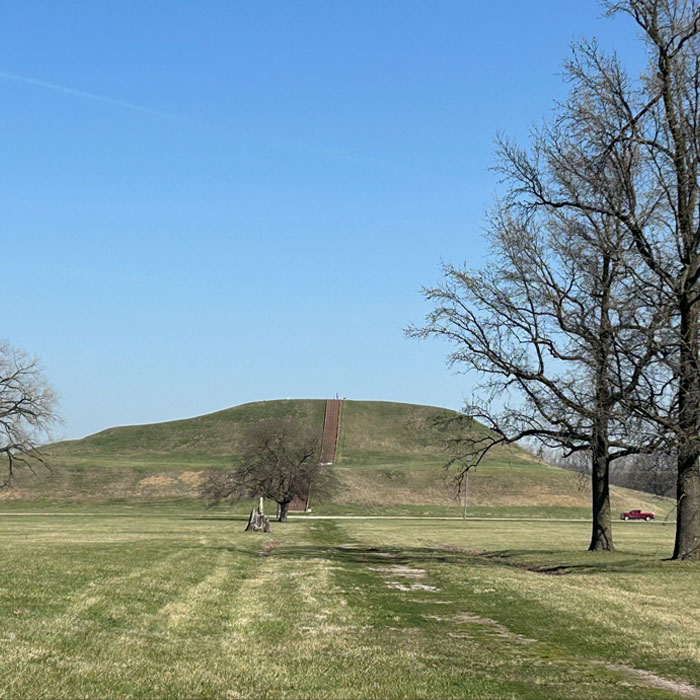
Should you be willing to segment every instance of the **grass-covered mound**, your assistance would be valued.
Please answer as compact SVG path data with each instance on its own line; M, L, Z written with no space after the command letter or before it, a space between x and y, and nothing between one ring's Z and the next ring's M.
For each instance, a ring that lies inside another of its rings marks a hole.
M97 462L106 459L140 456L147 461L159 462L159 457L176 461L197 460L202 457L227 457L236 454L242 437L249 426L262 420L290 418L304 425L321 429L325 407L325 400L280 400L250 403L196 417L159 423L110 428L78 440L65 441L51 446L50 451L54 456L91 457Z
M195 498L206 469L229 467L237 455L242 436L251 424L270 418L287 418L321 432L326 400L282 400L250 403L194 418L152 424L110 428L82 439L55 443L47 449L53 468L52 474L24 475L15 488L0 495L6 499L47 499L55 501L81 500L108 502ZM445 430L439 427L440 420L458 415L454 412L436 407L386 402L344 401L342 405L336 465L343 487L329 503L318 503L312 498L312 508L326 512L454 515L462 511L455 492L454 471L446 472ZM520 517L525 515L547 517L558 516L587 517L589 510L588 487L576 475L541 462L518 447L496 450L469 478L469 509L473 515ZM671 506L646 494L613 488L613 508L643 507L666 512ZM470 430L485 430L482 425L472 424Z

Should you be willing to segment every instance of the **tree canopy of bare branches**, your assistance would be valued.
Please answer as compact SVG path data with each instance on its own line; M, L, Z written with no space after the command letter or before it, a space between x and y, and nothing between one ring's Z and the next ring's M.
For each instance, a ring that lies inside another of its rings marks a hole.
M614 222L599 216L577 218L563 212L538 212L530 217L502 203L491 216L488 236L491 247L489 262L478 271L446 265L442 284L424 291L435 307L424 328L410 329L410 334L421 337L432 335L447 338L458 347L449 357L453 365L478 371L485 378L478 399L465 407L466 416L484 423L490 430L467 433L460 446L467 467L477 465L494 446L534 437L545 446L562 448L569 454L585 450L591 457L593 524L590 549L613 549L609 491L610 461L641 449L650 449L658 437L653 432L640 443L629 440L629 419L621 400L635 388L652 355L651 345L640 332L639 318L648 316L626 274L627 263L621 244L621 232Z
M58 422L57 404L55 395L48 383L36 359L5 341L0 344L0 454L2 454L2 467L0 467L0 488L10 486L18 467L33 469L36 464L45 464L38 447L47 439L51 426Z
M237 465L234 469L224 473L213 473L204 485L203 494L210 502L229 497L237 498L246 495L261 496L275 501L279 506L278 521L286 521L289 505L295 497L306 498L311 491L318 497L328 496L339 486L335 474L330 466L320 464L320 432L309 430L291 420L269 419L252 425L245 434Z

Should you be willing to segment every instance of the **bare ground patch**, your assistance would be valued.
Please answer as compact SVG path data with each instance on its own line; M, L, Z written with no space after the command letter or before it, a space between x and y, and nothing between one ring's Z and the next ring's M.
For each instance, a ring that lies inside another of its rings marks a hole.
M200 486L204 480L205 476L205 471L186 471L179 474L177 478L181 482L191 487L196 488Z
M279 546L280 542L275 540L269 540L262 545L259 550L258 554L263 557L267 557Z
M5 500L17 500L28 496L28 492L15 488L9 488L0 490L0 501Z
M684 698L691 698L697 700L700 696L700 688L689 684L664 678L648 671L620 664L613 664L594 660L593 665L604 665L608 670L616 671L642 681L647 686L670 691Z
M436 592L440 590L438 587L427 584L415 582L415 579L423 579L426 575L426 570L403 565L395 564L393 565L369 566L369 570L379 574L384 579L386 587L397 590L411 592L419 591ZM409 583L404 581L390 580L396 577L407 579L414 579L414 581Z
M499 636L509 641L524 644L535 643L537 640L529 638L511 631L510 629L493 619L477 615L470 612L461 612L451 616L429 615L422 615L426 619L432 619L444 622L451 622L455 624L476 624L487 628ZM460 637L469 635L448 633L449 636Z
M408 591L413 592L417 591L436 592L440 590L438 587L427 584L413 583L407 584L397 581L386 581L386 586L389 588L404 591Z
M176 483L175 479L166 475L154 475L140 480L137 485L140 488L166 487L171 486Z

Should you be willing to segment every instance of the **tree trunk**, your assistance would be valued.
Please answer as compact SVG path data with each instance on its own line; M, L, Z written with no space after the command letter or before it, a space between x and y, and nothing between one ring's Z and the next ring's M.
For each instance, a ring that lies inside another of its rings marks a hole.
M592 533L589 551L614 551L612 534L611 513L609 494L609 481L610 453L608 436L611 405L608 371L611 351L610 294L614 276L612 258L604 253L602 261L601 273L602 287L599 304L600 316L595 353L595 414L590 446L591 450L592 512Z
M699 449L698 444L698 428L700 424L700 382L698 362L698 342L697 338L698 310L698 302L686 303L687 297L681 301L681 333L679 395L679 421L681 432L678 454L677 499L677 523L673 559L700 560L700 472L698 466Z
M288 519L287 515L289 507L290 501L284 501L279 503L280 508L279 509L278 522L286 522Z
M676 535L673 555L673 559L700 560L700 474L696 451L691 449L690 454L679 455L678 474L678 491Z
M598 440L598 445L593 444L592 459L592 533L589 551L614 551L612 532L611 509L609 495L609 466L610 462L606 447L603 440Z

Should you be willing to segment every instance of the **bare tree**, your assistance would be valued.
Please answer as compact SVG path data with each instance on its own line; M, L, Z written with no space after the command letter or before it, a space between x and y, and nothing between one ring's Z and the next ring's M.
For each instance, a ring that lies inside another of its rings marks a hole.
M700 310L700 228L698 181L700 105L700 13L697 0L628 0L604 3L610 13L627 12L642 27L650 59L650 73L640 81L631 80L615 56L602 55L594 41L576 44L564 70L573 89L548 123L533 132L529 150L499 139L499 168L508 188L490 223L491 262L478 272L447 265L443 284L425 292L436 308L424 328L409 331L415 335L441 335L460 347L449 359L490 376L478 403L467 407L467 415L483 420L491 430L472 444L477 461L493 446L532 435L549 446L590 453L593 494L593 531L591 549L612 548L608 487L610 461L640 452L653 453L664 439L678 456L678 526L674 558L700 558L700 367L698 329ZM490 395L506 406L496 413L483 400ZM517 394L516 405L506 403L511 394Z
M408 329L411 336L442 336L458 346L450 356L450 364L478 371L485 379L478 400L464 407L466 415L485 424L490 430L468 432L456 447L462 451L463 474L495 447L533 437L546 447L562 449L568 454L585 451L591 458L593 524L590 550L613 550L612 527L609 497L609 473L611 461L640 450L650 450L658 437L652 432L642 442L629 441L629 419L621 400L635 389L653 353L645 331L658 322L659 315L648 313L634 276L630 278L621 229L611 218L597 215L573 216L565 212L543 210L524 214L515 207L516 197L498 207L490 220L488 238L492 253L488 263L477 272L446 265L442 284L424 292L435 307L424 327ZM502 150L504 172L511 166L512 151L506 145ZM553 167L547 177L555 181L561 174Z
M269 419L252 425L244 436L238 465L233 470L213 477L205 484L205 496L212 501L228 497L236 497L245 494L271 499L279 505L278 522L286 521L289 505L295 497L305 498L312 488L317 497L330 495L337 486L337 480L333 471L329 466L320 464L320 432L309 430L290 420Z
M638 81L630 77L615 56L604 56L593 42L580 45L566 68L574 89L554 128L544 131L539 143L545 146L528 153L513 147L509 150L510 176L519 183L515 190L525 210L565 211L573 216L600 215L618 223L643 268L648 272L647 285L666 308L669 319L665 332L653 337L661 363L638 387L644 393L629 403L629 409L648 422L653 422L668 436L677 455L677 527L673 558L700 560L700 344L697 331L700 314L700 194L698 174L700 159L700 3L696 0L623 0L603 2L609 14L629 14L641 31L649 62L646 74ZM542 176L542 162L557 169L561 176L555 181Z
M33 471L36 464L46 465L38 446L47 439L51 426L59 422L56 398L39 365L38 360L5 341L0 344L0 451L3 461L0 471L0 489L10 485L18 468L25 467Z
M565 215L578 222L595 216L621 234L621 250L638 260L625 262L627 280L640 279L636 286L642 303L630 318L641 341L616 346L632 364L645 368L618 398L618 405L639 423L633 430L661 434L677 457L677 527L673 558L700 560L700 344L699 333L700 306L700 2L696 0L610 0L603 3L609 14L628 14L640 29L649 60L647 72L639 80L629 76L616 56L605 56L593 41L577 45L565 69L573 88L552 122L536 132L531 150L502 142L502 171L511 184L506 202L524 220Z

